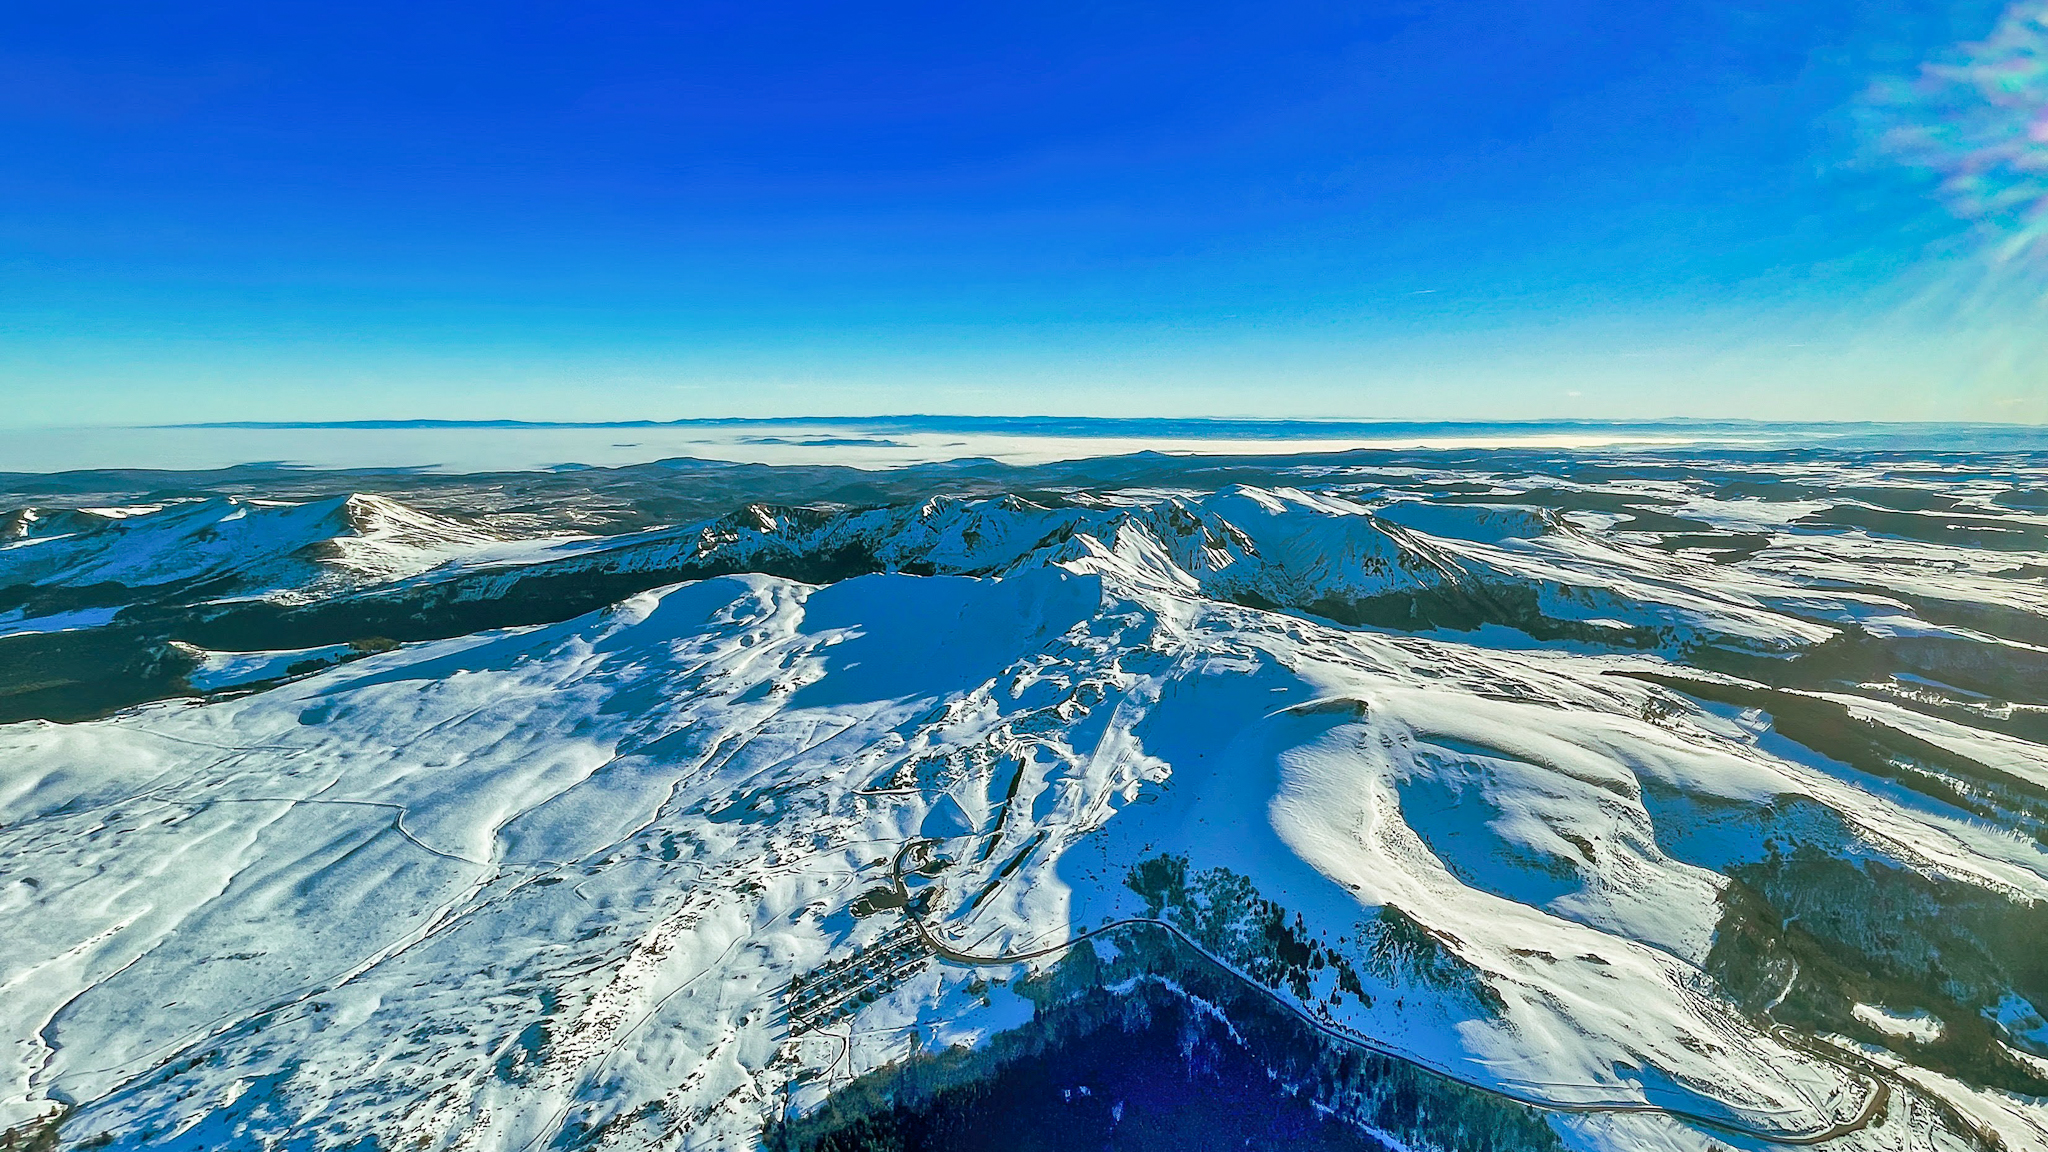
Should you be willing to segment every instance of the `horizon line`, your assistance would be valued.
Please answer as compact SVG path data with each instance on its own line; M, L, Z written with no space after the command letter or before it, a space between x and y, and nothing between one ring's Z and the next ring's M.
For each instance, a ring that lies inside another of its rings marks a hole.
M416 428L491 429L719 427L818 424L980 427L1039 427L1100 428L1112 426L1183 427L1215 430L1234 428L1334 430L1338 429L1586 427L1590 428L1713 427L1844 429L1853 428L2043 428L2048 424L2024 421L1878 420L1874 419L1780 420L1734 417L1593 418L1589 417L1446 419L1347 417L999 415L905 413L856 416L840 415L687 417L603 420L488 418L375 418L340 420L208 421L158 424L81 426L157 430L202 429L284 429L393 430Z

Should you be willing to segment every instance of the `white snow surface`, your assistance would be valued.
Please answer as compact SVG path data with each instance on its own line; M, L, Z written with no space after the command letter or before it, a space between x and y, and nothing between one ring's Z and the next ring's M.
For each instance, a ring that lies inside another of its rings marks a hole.
M22 634L49 633L82 630L99 627L112 621L119 611L119 607L95 607L31 616L18 609L0 615L0 636Z
M1331 941L1390 904L1439 935L1498 1004L1382 966L1368 977L1374 1006L1311 1004L1317 1015L1472 1080L1563 1103L1647 1101L1792 1132L1855 1113L1867 1085L1755 1029L1708 993L1701 970L1722 882L1709 866L1761 853L1756 829L1678 830L1674 795L1748 806L1800 795L1833 809L1869 853L2048 899L2048 861L2037 850L1982 857L1959 832L1738 738L1707 712L1644 720L1654 687L1597 674L1642 659L1496 650L1337 629L1203 597L1144 541L1123 539L994 578L877 574L819 587L757 575L659 589L560 625L482 634L368 658L260 694L206 705L159 704L96 723L0 728L0 898L10 943L0 954L5 1124L77 1101L70 1133L158 1141L196 1125L268 1125L397 1147L535 1148L573 1124L634 1133L648 1146L746 1147L765 1117L921 1043L971 1039L1018 1017L963 993L970 970L936 966L863 1012L853 1033L789 1039L777 1006L789 978L883 931L845 911L935 812L972 832L935 914L938 930L981 951L1042 944L1140 908L1124 873L1151 851L1241 873Z
M272 650L249 652L216 652L186 647L198 657L198 666L185 677L192 687L203 692L210 692L287 676L292 668L338 664L355 653L347 643L305 649Z
M913 1050L978 1040L1031 1018L1028 1001L969 981L1024 972L935 963L847 1021L793 1038L784 1000L792 978L875 940L900 919L851 913L907 841L937 837L950 858L929 922L957 946L983 955L1036 949L1146 908L1125 880L1136 862L1166 852L1241 875L1355 963L1372 999L1333 998L1336 968L1317 969L1305 1014L1466 1080L1557 1105L1652 1104L1769 1131L1805 1132L1858 1114L1871 1082L1753 1025L1704 975L1727 869L1790 839L2027 899L2048 899L2048 856L2036 842L1883 789L1774 735L1757 714L1706 706L1611 671L1673 670L1663 657L1701 637L1774 655L1818 644L1852 621L1878 635L1961 636L1864 585L1811 575L1853 568L1864 536L1822 560L1731 565L1637 547L1536 509L1237 487L1216 493L935 501L831 516L757 507L714 522L608 538L510 542L370 496L290 504L231 498L33 519L0 547L0 584L145 586L214 579L244 595L555 572L659 571L693 562L860 553L885 570L821 586L750 573L667 586L563 623L412 644L232 699L154 703L93 723L0 725L0 1129L76 1105L66 1138L200 1147L293 1135L294 1146L534 1150L577 1130L627 1148L751 1148L764 1121ZM1530 588L1547 618L1658 637L1636 654L1486 630L1454 640L1339 627L1281 611L1477 581ZM2041 782L2048 749L1858 696L1853 712ZM1560 1118L1559 1134L1586 1148L1704 1148L1729 1137L1657 1115L1609 1113ZM203 655L194 688L233 688L351 653L343 647ZM1435 938L1461 980L1363 952L1361 929L1391 907ZM1975 559L1917 579L1939 594L2032 611L2043 596ZM1808 509L1698 500L1687 513L1763 523ZM1844 1135L1840 1148L1905 1148L1896 1123ZM1923 1030L1929 1022L1859 1005L1873 1027ZM1830 819L1765 819L1797 798ZM1959 550L1885 542L1934 563Z
M0 542L0 585L82 586L106 583L148 588L193 581L219 581L223 592L251 592L326 583L381 581L425 571L450 559L488 549L497 539L477 529L422 513L385 497L357 494L296 503L240 497L213 497L131 509L79 510L40 516L34 508L16 514L26 529Z
M1411 499L1238 485L1209 494L1082 494L1051 508L1016 495L983 499L936 497L922 503L832 514L757 505L715 520L612 537L576 539L518 554L517 563L551 574L772 567L803 557L859 556L881 569L984 576L1111 551L1151 578L1206 597L1283 608L1321 608L1341 615L1384 597L1479 586L1528 589L1531 608L1602 639L1638 632L1637 644L1671 649L1705 638L1765 652L1785 654L1828 639L1838 628L1816 621L1895 617L1901 626L1942 633L1936 625L1907 621L1911 610L1894 602L1839 589L1817 599L1804 582L1634 546L1576 529L1556 516L1521 506L1433 505ZM480 553L418 578L432 582L490 570L513 571L506 560Z
M1851 1008L1855 1018L1888 1035L1910 1039L1920 1043L1930 1043L1940 1038L1945 1030L1941 1021L1925 1011L1895 1012L1878 1005L1858 1003Z

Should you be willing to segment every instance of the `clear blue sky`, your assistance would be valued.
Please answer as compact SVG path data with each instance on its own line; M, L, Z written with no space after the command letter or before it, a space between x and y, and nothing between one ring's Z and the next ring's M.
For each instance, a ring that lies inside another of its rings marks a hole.
M1490 417L1714 415L2048 420L2042 246L2030 242L2048 162L2048 79L2023 69L2032 5L1831 0L1522 0L988 5L968 3L195 3L19 3L0 13L0 398L23 423L383 417L611 418L902 411ZM1960 79L1995 72L2002 96Z

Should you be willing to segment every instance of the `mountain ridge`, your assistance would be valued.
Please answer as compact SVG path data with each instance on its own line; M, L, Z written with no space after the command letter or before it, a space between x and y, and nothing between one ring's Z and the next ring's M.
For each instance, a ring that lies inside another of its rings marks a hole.
M0 653L96 643L115 660L108 681L159 687L74 723L0 723L0 906L27 947L0 958L10 1054L0 1068L0 1128L64 1107L63 1140L117 1147L394 1147L754 1147L778 1124L846 1115L854 1084L919 1066L916 1053L1010 1051L1046 1012L1104 1028L1161 987L1223 1022L1210 1041L1265 1051L1309 1097L1411 1148L1466 1146L1428 1113L1591 1150L1829 1141L1869 1152L2028 1143L2047 1130L2048 978L2028 940L2048 908L2048 809L2026 639L1923 617L1922 598L1977 604L1995 628L2042 612L2040 582L1998 575L2029 554L1809 520L1815 506L1864 506L1870 465L1807 476L1821 499L1727 494L1732 478L1579 481L1454 470L1405 477L1302 471L1273 486L1224 483L1185 463L1180 484L941 496L862 508L751 503L703 520L630 532L511 538L379 503L179 504L134 516L125 565L185 572L182 527L227 515L319 530L253 536L241 587L117 602L112 616L0 637ZM266 565L330 531L373 548L359 584ZM1969 514L2032 522L1993 498L2028 478L1975 476L1913 481ZM1391 591L1479 618L1344 620ZM1228 975L1166 945L1104 923L1164 922ZM1411 1063L1344 1064L1338 1034ZM132 662L156 643L184 670L143 674ZM61 518L4 550L61 545ZM1395 1084L1431 1108L1388 1112Z

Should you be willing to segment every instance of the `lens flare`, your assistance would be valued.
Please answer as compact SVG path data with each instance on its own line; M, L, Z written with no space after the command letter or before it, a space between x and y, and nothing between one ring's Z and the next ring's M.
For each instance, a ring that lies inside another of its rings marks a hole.
M1999 259L2048 259L2048 3L2035 1L2011 5L1985 40L1960 46L1951 58L1925 64L1917 77L1880 85L1873 93L1875 105L1884 112L1880 146L1894 159L1937 176L1939 193L1951 210L1994 231Z

